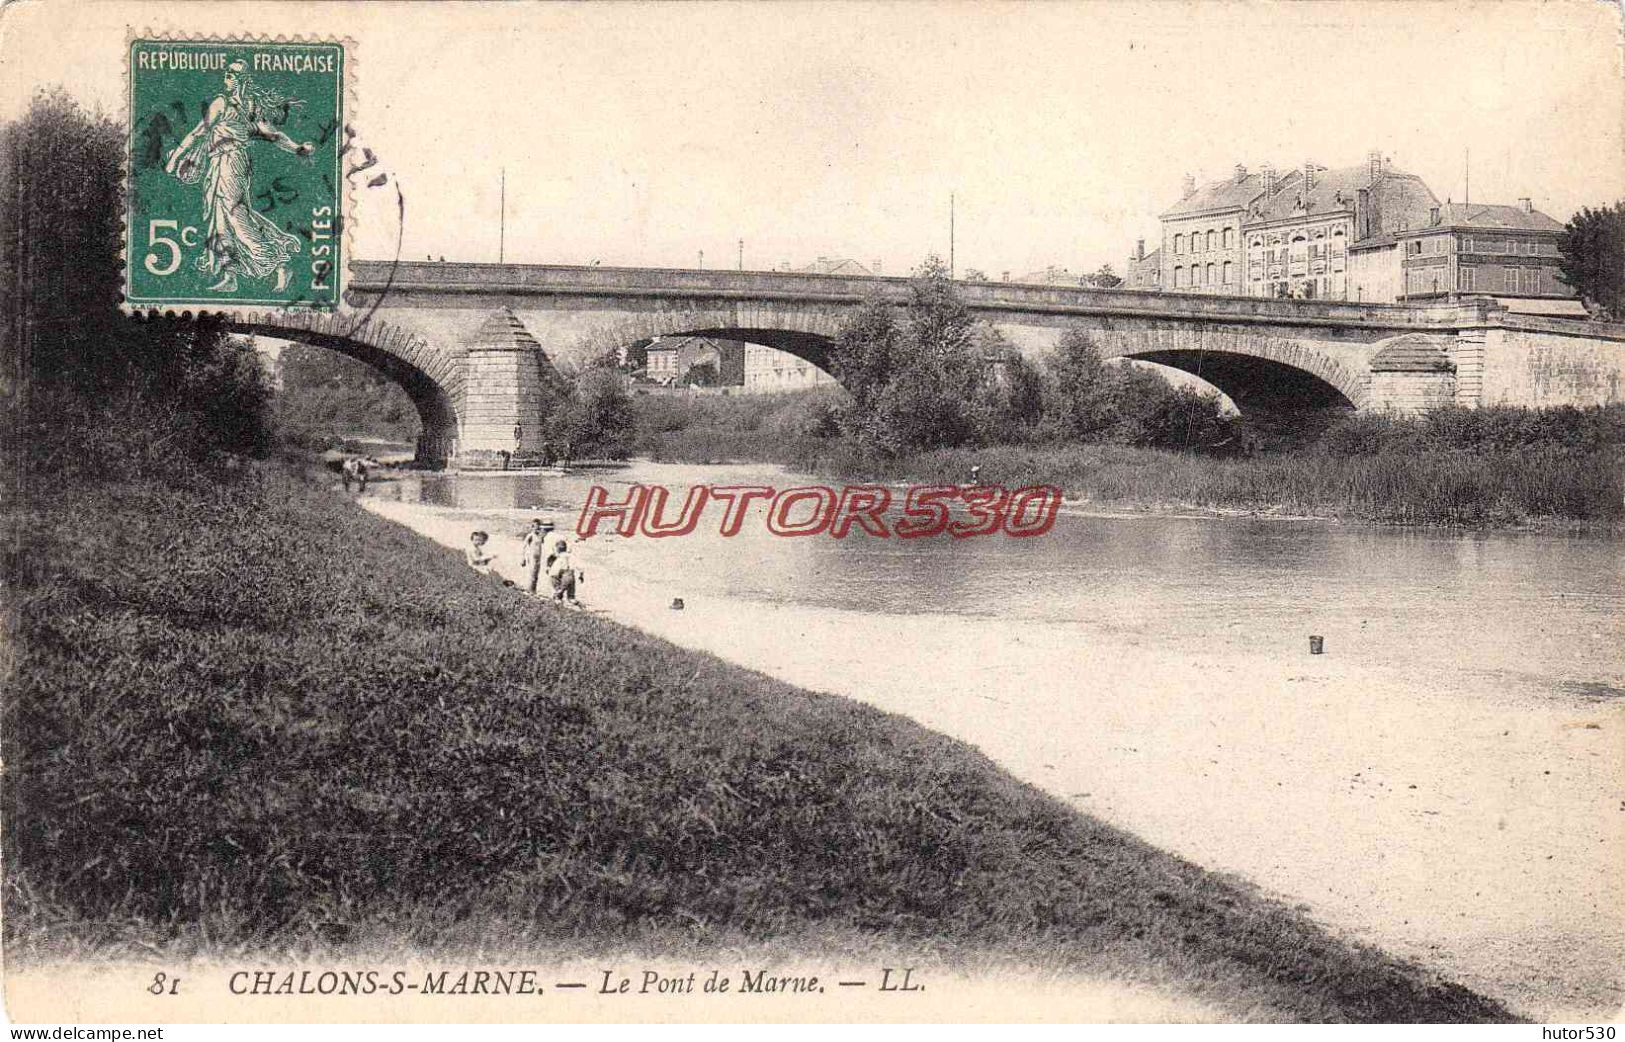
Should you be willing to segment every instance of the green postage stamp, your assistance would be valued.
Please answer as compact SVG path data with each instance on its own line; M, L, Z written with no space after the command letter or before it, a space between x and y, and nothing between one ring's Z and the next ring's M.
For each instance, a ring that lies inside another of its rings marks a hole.
M343 43L236 40L174 40L135 38L128 52L129 153L126 192L125 301L126 309L216 311L298 309L333 310L340 304L345 264L343 152L346 139L346 52Z

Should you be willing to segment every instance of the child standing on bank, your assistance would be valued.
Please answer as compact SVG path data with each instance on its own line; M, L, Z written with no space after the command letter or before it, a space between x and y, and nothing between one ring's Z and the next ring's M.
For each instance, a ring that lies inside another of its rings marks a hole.
M532 521L532 527L525 537L521 566L528 579L528 593L537 594L541 575L547 570L544 562L545 546L550 541L555 525L550 519L537 518Z
M552 583L555 602L566 603L573 607L580 607L576 597L577 574L570 556L567 542L561 539L557 543L549 564L548 571Z

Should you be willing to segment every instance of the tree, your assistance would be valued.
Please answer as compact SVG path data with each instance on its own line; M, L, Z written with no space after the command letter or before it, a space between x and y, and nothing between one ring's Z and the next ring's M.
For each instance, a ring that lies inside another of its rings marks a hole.
M1055 351L1048 361L1045 415L1061 437L1079 440L1095 440L1117 422L1118 415L1112 401L1112 381L1100 352L1088 333L1075 326L1064 331Z
M700 387L714 387L720 383L720 375L717 364L709 360L696 363L687 370L683 381L691 386Z
M330 438L346 438L359 433L406 442L416 439L421 422L415 405L401 386L370 365L330 349L294 343L281 350L276 367L281 390L274 396L279 424L284 431Z
M0 420L0 430L17 439L15 456L29 465L58 472L145 473L218 458L221 453L264 455L271 447L266 376L252 350L228 335L219 319L129 318L119 311L122 234L121 168L126 152L124 129L106 117L90 115L59 91L35 97L26 115L0 130L0 240L8 245L0 254L0 351L3 355L8 416Z
M866 444L891 452L962 444L975 434L970 408L987 370L976 348L976 321L957 295L944 263L930 256L912 278L908 303L900 310L874 300L859 311L840 332L832 354L832 369L854 399L845 416L848 430Z
M1109 263L1103 265L1094 273L1085 277L1086 284L1097 288L1109 289L1121 286L1123 281L1113 270Z
M856 414L872 409L874 399L891 380L901 364L903 355L902 332L895 309L884 300L876 298L868 301L842 326L830 355L830 370L852 397Z
M1625 200L1608 209L1584 208L1570 219L1558 240L1561 279L1575 290L1597 318L1612 320L1625 319Z
M624 458L630 453L634 438L635 416L633 404L620 375L610 369L588 368L580 374L571 395L554 409L548 420L548 439L560 455L570 458Z
M986 273L980 269L976 268L967 268L962 277L963 281L982 282L991 281Z
M1044 382L1041 372L994 330L988 329L980 339L979 345L987 370L974 395L970 411L977 439L981 443L1029 441L1042 417Z

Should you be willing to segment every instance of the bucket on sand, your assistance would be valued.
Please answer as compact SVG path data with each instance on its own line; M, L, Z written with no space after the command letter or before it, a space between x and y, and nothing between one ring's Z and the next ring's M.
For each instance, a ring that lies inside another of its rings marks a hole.
M1324 650L1324 640L1323 636L1317 635L1309 635L1309 642L1310 654L1315 655L1323 654Z

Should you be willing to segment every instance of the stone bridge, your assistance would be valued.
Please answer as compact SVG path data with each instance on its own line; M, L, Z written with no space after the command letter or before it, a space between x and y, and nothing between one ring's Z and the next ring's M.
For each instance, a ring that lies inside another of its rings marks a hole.
M464 263L360 261L355 266L345 313L337 315L272 315L238 320L242 331L317 344L358 357L395 379L417 404L423 423L419 461L476 466L528 461L540 453L542 412L557 383L553 363L569 368L611 350L664 334L719 336L776 347L827 368L829 349L845 317L866 298L907 299L909 279L782 273ZM1287 300L969 282L956 284L964 303L1029 356L1050 350L1068 326L1088 329L1107 357L1133 358L1185 370L1224 392L1243 410L1335 405L1416 412L1440 404L1592 405L1625 400L1625 327L1512 315L1488 298L1428 306Z

